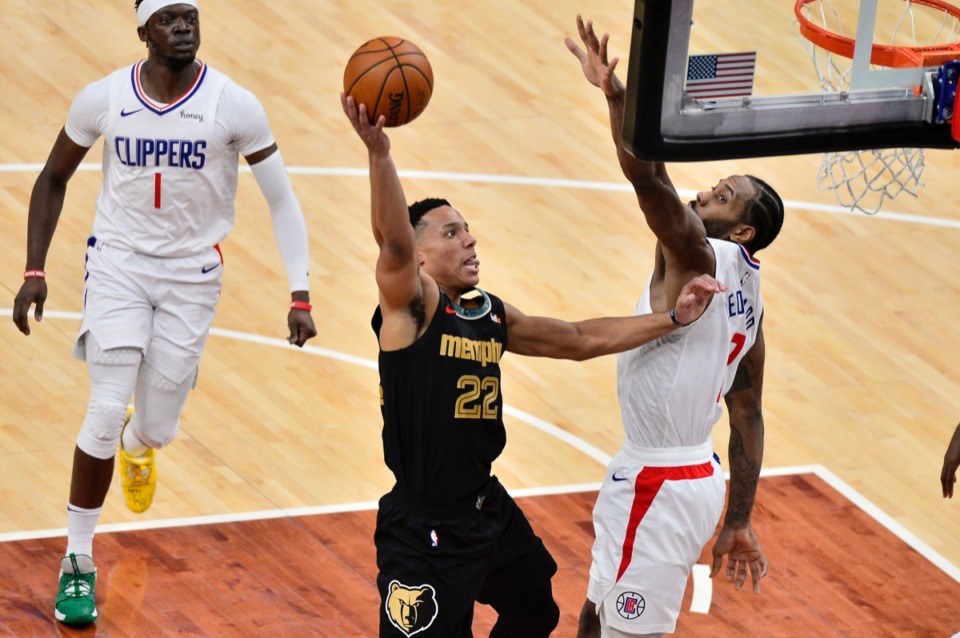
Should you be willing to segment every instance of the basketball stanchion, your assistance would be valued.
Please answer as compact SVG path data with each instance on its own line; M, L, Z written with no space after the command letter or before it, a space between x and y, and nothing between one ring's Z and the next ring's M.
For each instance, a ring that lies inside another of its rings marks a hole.
M938 67L935 80L932 73L922 78L938 84L932 91L938 98L933 121L940 123L952 122L952 137L960 143L960 119L953 116L957 80L960 64L960 8L938 0L914 0L899 5L898 14L881 24L874 13L875 33L889 44L871 44L869 63L871 69ZM887 199L893 199L903 192L917 197L925 164L924 148L902 147L825 152L816 179L818 190L833 190L841 206L871 214L877 213ZM833 0L796 0L795 11L800 38L814 65L823 92L845 95L854 89L855 47L860 38L855 14L849 21L850 14L842 4ZM848 37L845 33L858 33L858 40ZM871 0L872 10L877 11L876 0Z

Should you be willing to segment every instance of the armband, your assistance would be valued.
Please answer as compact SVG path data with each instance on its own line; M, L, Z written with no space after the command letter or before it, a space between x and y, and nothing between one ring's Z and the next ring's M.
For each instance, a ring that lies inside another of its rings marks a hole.
M671 308L669 312L670 317L672 322L675 326L682 327L690 326L692 322L688 323L683 323L678 320L675 314L675 308Z

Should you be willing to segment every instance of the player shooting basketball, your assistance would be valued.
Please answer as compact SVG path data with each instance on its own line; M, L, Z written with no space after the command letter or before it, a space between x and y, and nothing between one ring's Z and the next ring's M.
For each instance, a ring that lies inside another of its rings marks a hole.
M413 635L442 638L471 637L475 600L493 607L499 615L491 636L549 637L560 617L550 582L558 566L520 510L491 471L492 462L499 456L506 442L500 360L508 352L522 355L581 360L634 348L676 330L679 323L695 321L710 298L726 289L710 276L695 275L675 292L676 310L631 317L598 318L574 323L540 316L529 316L479 287L480 270L475 237L463 216L444 199L430 198L408 206L392 155L383 114L371 126L365 105L341 93L344 112L367 149L370 172L372 229L380 252L375 269L380 299L372 321L380 345L379 363L384 457L397 482L380 500L375 534L382 636Z
M731 487L725 523L713 550L713 574L719 573L725 553L728 557L727 577L741 587L749 569L756 592L768 566L750 523L763 452L762 386L765 349L762 328L763 304L759 289L760 267L752 255L772 242L783 222L783 205L776 192L754 176L731 175L686 204L680 200L663 163L642 161L627 153L620 142L626 89L614 74L618 59L608 60L608 34L598 39L591 24L577 17L577 28L586 52L568 37L565 44L580 61L586 79L605 93L620 166L634 188L647 224L657 237L654 270L636 310L640 314L672 306L682 284L692 273L709 272L729 286L696 323L644 347L621 354L618 359L618 392L626 437L622 448L609 465L594 512L595 541L588 592L581 616L579 636L653 636L674 631L689 572L716 528L723 506L725 483L718 457L713 452L711 430L721 415L720 396L726 400L731 428L729 452Z

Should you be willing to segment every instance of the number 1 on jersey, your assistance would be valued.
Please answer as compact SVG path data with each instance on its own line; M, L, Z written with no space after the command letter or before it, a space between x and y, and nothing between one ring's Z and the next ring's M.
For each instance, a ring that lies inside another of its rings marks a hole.
M161 206L161 193L162 175L159 171L155 175L155 188L154 207L158 210Z

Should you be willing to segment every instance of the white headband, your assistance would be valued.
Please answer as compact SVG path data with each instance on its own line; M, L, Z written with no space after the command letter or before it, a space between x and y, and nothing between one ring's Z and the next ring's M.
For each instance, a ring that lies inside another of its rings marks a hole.
M165 0L143 0L136 10L139 26L143 27L151 16L159 10L171 5L180 4L186 4L198 10L197 0L177 0L173 1Z

